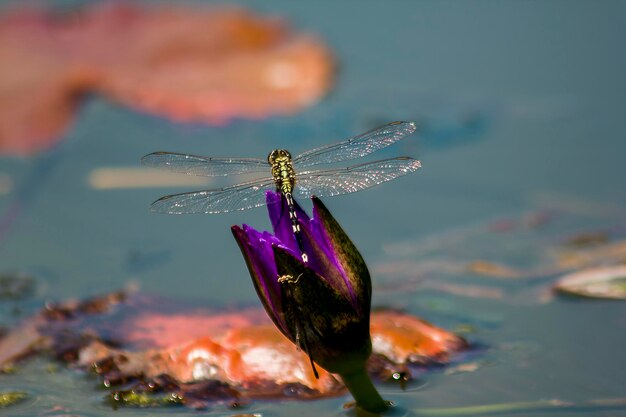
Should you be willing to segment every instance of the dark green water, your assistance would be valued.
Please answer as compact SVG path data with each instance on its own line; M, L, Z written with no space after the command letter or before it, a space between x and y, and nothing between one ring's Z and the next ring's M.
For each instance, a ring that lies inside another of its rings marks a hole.
M45 298L56 300L99 294L121 288L130 281L138 282L143 290L174 297L201 300L212 306L256 303L256 295L228 226L243 223L269 228L264 209L218 216L166 216L149 214L147 207L157 197L186 188L101 191L90 188L87 179L94 167L137 167L140 156L159 149L218 156L264 157L272 148L286 147L295 154L393 120L424 121L425 130L385 153L417 155L424 165L418 173L362 193L325 200L328 206L353 238L374 270L392 262L483 259L523 267L548 264L540 248L576 233L591 230L623 230L626 217L626 117L626 58L623 45L626 34L626 8L623 2L433 2L389 1L305 2L252 1L242 3L262 12L288 17L296 25L324 37L341 61L336 88L324 101L298 115L259 122L237 122L222 128L183 125L140 114L95 97L87 102L59 150L30 160L0 159L0 172L14 178L14 192L0 196L0 210L6 211L17 197L23 204L0 246L1 271L24 271L37 277L36 296L19 304L24 311L36 310ZM544 273L529 279L495 280L431 268L422 287L419 280L398 290L409 274L374 273L375 304L398 306L443 326L472 325L471 340L485 348L468 360L480 364L475 372L451 373L443 370L424 374L405 392L394 386L381 386L384 396L409 409L450 407L552 399L583 401L626 396L626 303L546 298L546 289L558 274ZM5 411L16 416L192 415L186 410L112 410L100 402L103 395L92 378L69 368L46 374L47 361L31 361L15 375L0 375L0 390L23 389L33 393L33 400ZM339 415L348 397L314 402L256 402L241 412L277 416ZM488 240L485 223L554 208L560 211L554 222L527 235L515 233ZM442 282L494 288L501 296L489 298L434 289L441 274ZM592 409L554 412L558 416L621 416L625 411ZM447 232L454 243L436 244L431 251L423 249ZM202 415L228 415L237 413L218 406ZM3 301L3 325L13 322L8 303ZM478 230L474 238L457 243L465 229Z

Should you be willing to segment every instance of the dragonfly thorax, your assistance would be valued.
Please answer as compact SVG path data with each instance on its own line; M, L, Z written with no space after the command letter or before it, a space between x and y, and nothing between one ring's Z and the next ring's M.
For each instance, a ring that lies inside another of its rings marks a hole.
M271 171L277 190L284 194L289 194L293 192L296 180L296 176L292 164L291 154L287 150L277 149L271 152L268 156L268 161L271 166Z

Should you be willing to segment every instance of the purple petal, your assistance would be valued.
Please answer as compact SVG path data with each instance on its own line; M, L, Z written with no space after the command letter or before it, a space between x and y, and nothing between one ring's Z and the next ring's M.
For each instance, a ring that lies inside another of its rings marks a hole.
M320 222L310 218L304 210L299 206L298 202L294 200L294 207L301 231L300 235L301 240L299 245L293 230L293 226L289 214L289 208L285 197L279 192L267 191L266 198L269 214L274 230L275 238L280 241L279 246L285 247L299 260L303 251L308 257L307 266L321 276L333 287L344 294L350 299L355 300L352 287L344 269L334 253L332 245Z
M261 282L262 286L268 290L267 293L271 299L276 300L280 298L279 286L276 280L277 272L272 249L272 244L273 236L268 236L244 224L242 229L246 235L248 245L256 265L260 272Z
M323 229L320 222L313 217L312 219L303 211L296 201L294 201L295 208L301 230L302 240L302 249L308 256L308 267L314 271L336 290L340 292L353 302L355 302L351 285L343 267L335 255L334 250L327 235Z
M297 240L293 231L291 220L287 222L289 227L282 231L281 235L283 234L287 237L281 237L281 240L286 239L290 239L296 247L297 258L301 259L301 252L307 253L308 258L308 262L307 266L316 272L321 276L325 277L331 273L326 266L325 254L320 250L319 243L312 236L310 223L311 221L306 212L301 208L296 200L294 200L294 206L301 232L300 235L302 248L298 245ZM288 213L288 206L285 198L281 196L285 212ZM276 232L278 237L278 230Z
M268 314L275 324L283 329L287 328L283 318L282 309L283 309L280 285L277 281L277 272L272 249L272 241L274 237L270 235L271 239L266 239L265 236L247 225L243 225L243 229L236 226L232 226L231 230L241 249L251 274L254 286Z
M312 214L313 214L313 218L311 222L312 232L315 237L324 247L324 252L327 256L329 260L339 272L341 279L340 283L331 284L343 292L351 301L355 308L358 308L358 302L356 292L349 277L347 272L340 261L337 256L337 252L333 245L329 236L323 224L319 219L317 207L314 203Z
M340 270L344 276L345 275L345 271L336 257L334 249L330 240L322 225L319 221L315 216L315 208L314 211L314 216L310 223L311 233L316 242L318 242L322 249L326 257L332 262L336 269Z
M290 219L288 206L286 200L280 192L266 191L266 201L269 215L275 235L282 244L288 248L294 253L299 254L300 252L295 236L293 232L292 223Z
M298 202L294 199L294 205L297 217L300 223L306 224L307 226L310 221L311 220L306 212L299 206Z

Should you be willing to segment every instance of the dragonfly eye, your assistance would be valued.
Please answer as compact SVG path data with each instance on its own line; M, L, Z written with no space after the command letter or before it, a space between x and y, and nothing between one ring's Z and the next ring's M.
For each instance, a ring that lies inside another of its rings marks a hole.
M276 149L271 152L268 156L268 161L270 164L274 164L277 159L280 158L284 158L291 159L291 155L288 151L281 149Z

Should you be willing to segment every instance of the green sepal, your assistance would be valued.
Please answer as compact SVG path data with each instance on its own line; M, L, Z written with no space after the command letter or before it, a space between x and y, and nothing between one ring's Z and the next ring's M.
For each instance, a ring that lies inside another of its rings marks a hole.
M343 294L332 287L320 276L287 251L278 247L273 247L279 278L283 281L281 285L285 310L285 321L292 336L291 340L308 353L313 360L329 372L342 374L350 372L362 366L371 353L371 343L369 331L369 313L364 316L356 312L351 302Z
M343 268L351 284L356 297L357 305L361 308L366 310L359 312L369 319L371 300L371 278L366 263L358 250L354 244L320 199L316 197L312 197L314 209L314 217L323 225L322 229L326 232L333 249L334 254Z

